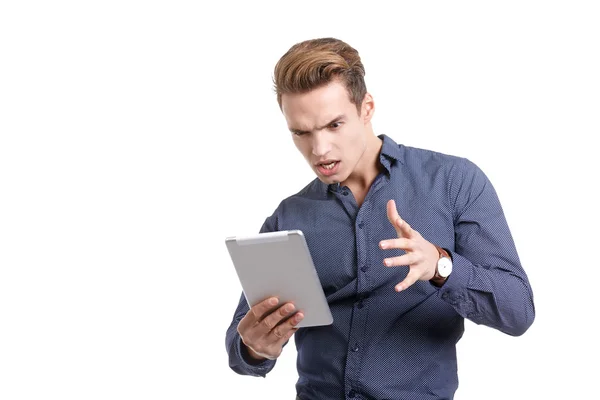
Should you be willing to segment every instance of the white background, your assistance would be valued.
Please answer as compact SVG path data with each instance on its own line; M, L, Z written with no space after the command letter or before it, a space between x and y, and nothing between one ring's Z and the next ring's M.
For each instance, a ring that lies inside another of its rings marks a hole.
M293 399L296 376L294 346L290 344L267 379L238 376L228 368L224 336L242 291L224 245L225 236L256 232L281 200L302 188L314 176L293 145L271 87L273 65L292 44L309 38L335 36L358 48L367 71L366 82L377 103L374 128L401 143L470 158L485 171L497 189L535 295L537 318L530 330L518 339L470 322L458 349L460 386L455 399L592 398L597 395L598 336L590 325L597 324L598 234L598 149L591 145L600 132L600 15L596 1L413 2L396 4L393 9L376 2L210 2L155 1L51 2L5 1L0 6L0 399L176 399L227 398Z

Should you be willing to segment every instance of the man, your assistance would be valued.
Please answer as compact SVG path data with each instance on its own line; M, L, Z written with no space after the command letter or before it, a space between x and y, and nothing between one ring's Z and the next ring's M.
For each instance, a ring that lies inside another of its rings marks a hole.
M384 135L375 136L371 123L376 104L364 85L365 71L357 51L338 39L307 40L291 47L275 66L274 79L277 98L296 146L318 177L297 194L284 200L264 224L260 232L298 229L303 230L334 318L332 326L294 328L303 317L300 311L287 321L284 317L293 310L293 304L278 304L277 298L269 298L249 309L243 295L225 339L231 368L239 374L264 376L272 369L285 344L295 334L299 378L296 388L299 399L452 399L458 386L456 344L464 332L464 317L514 336L523 334L534 321L533 295L526 274L522 268L497 195L484 173L467 159L400 145Z

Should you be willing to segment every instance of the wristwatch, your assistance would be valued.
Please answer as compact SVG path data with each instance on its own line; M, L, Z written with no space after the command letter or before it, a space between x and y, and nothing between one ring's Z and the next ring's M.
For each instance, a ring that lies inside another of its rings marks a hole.
M439 257L437 263L436 270L434 276L431 280L434 284L440 285L443 284L452 271L452 260L450 254L444 249L434 244L439 253Z

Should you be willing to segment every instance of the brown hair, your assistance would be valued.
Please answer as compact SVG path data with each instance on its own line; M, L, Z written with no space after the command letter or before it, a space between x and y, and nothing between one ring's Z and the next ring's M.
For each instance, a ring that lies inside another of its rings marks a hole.
M327 84L336 79L340 80L346 87L351 102L356 105L357 109L360 115L362 102L367 91L364 79L365 70L357 50L341 40L333 38L321 38L304 41L293 45L280 59L274 68L274 87L280 108L282 95L286 93L304 93Z

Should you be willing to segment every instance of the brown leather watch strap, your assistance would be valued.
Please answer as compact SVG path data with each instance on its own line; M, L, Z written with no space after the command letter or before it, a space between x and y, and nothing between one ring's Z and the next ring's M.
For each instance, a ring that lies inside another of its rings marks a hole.
M434 245L437 249L439 253L440 257L448 257L446 258L452 259L450 254L444 249L436 245Z
M437 264L437 260L436 263L436 267L435 272L433 277L430 281L435 285L439 287L443 285L447 278L441 277L438 273ZM443 257L448 257L446 258L452 259L450 254L444 249L434 244L434 245L438 251L439 255L439 256L438 260Z

